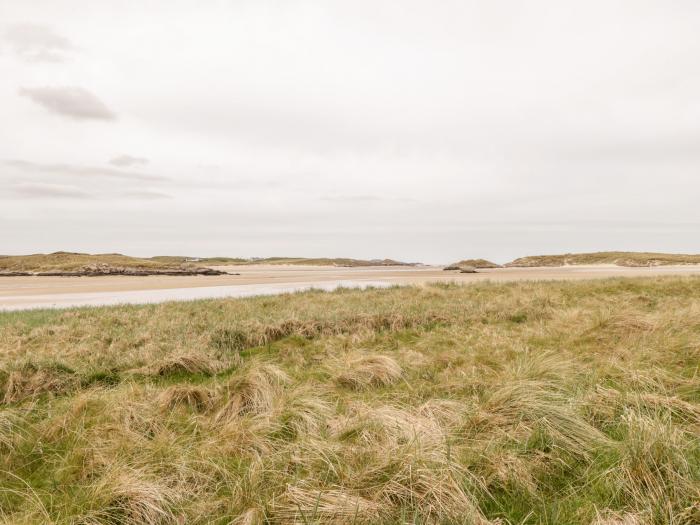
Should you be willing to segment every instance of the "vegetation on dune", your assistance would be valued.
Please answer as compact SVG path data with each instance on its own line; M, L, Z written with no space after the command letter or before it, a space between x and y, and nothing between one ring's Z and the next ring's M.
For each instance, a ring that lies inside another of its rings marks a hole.
M0 270L13 271L69 271L78 270L87 265L100 264L123 267L154 268L164 268L164 263L147 259L138 258L117 254L90 254L66 252L54 252L56 253L10 256L0 257ZM173 263L170 267L176 267Z
M41 274L72 275L152 274L209 274L220 273L191 264L185 264L174 261L162 261L127 256L120 254L89 254L66 252L56 252L48 254L38 254L0 257L0 275L14 274L25 275Z
M252 261L257 264L293 264L319 266L333 266L352 267L375 266L414 266L418 263L409 263L388 259L377 259L367 260L347 258L297 258L275 257L254 259Z
M241 258L219 257L212 257L204 258L180 256L157 256L150 258L150 260L160 262L175 264L181 264L195 261L199 264L206 265L223 265L246 264L247 259Z
M679 265L700 264L700 255L654 253L650 252L599 252L595 253L530 256L519 258L505 265L507 267L555 267L569 265L613 264L620 266L635 267L671 265Z
M415 266L415 263L406 263L389 259L375 260L366 260L343 258L293 258L277 257L244 259L246 258L214 257L204 258L177 256L158 256L150 258L140 258L117 254L90 254L66 252L56 252L49 254L40 254L9 256L0 256L0 274L15 273L51 273L55 272L96 273L117 273L121 271L138 270L160 272L170 271L181 272L208 266L243 265L256 264L330 266L353 267L376 266Z
M449 285L359 291L315 292L271 297L0 314L0 522L77 524L254 523L669 524L700 523L700 277L567 282Z
M152 260L178 262L195 261L199 264L212 265L244 265L257 264L298 265L325 266L357 267L372 266L415 266L417 263L407 263L389 259L381 259L367 260L347 258L312 258L288 257L248 258L213 257L203 258L162 256L155 256Z
M444 270L460 270L464 268L484 269L495 268L501 268L502 266L487 260L483 259L465 259L449 265L444 268Z

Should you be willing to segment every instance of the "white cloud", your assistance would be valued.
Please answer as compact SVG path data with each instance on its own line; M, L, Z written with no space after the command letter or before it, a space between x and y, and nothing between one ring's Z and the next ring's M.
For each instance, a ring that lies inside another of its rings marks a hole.
M89 194L76 187L58 184L36 183L20 183L11 187L12 192L24 197L33 198L88 198Z
M74 50L73 44L66 38L56 33L49 27L41 25L23 23L12 25L6 29L3 40L10 44L17 55L23 60L30 62L63 62L68 54Z
M144 165L149 163L149 159L142 157L136 157L129 155L119 155L110 159L109 164L119 167L128 167L136 165Z
M172 197L165 193L154 191L130 191L128 192L124 192L123 196L128 198L143 199L147 200L158 199L168 199Z
M41 173L57 175L72 176L94 178L109 178L148 181L159 181L166 180L166 177L158 175L127 171L110 168L98 167L82 165L38 163L21 160L3 160L5 166L27 173Z
M20 96L26 97L53 113L76 119L114 120L116 116L100 99L88 90L78 87L40 87L36 88L19 88Z

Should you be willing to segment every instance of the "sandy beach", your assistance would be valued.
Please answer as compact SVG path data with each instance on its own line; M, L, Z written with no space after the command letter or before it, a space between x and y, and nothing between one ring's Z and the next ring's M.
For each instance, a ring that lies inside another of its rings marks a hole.
M628 268L609 265L544 268L512 268L484 269L475 274L466 274L444 271L439 267L373 267L351 268L306 266L251 265L243 266L214 267L233 273L220 276L155 276L141 277L119 276L89 277L7 277L0 279L0 310L20 310L36 308L109 305L126 303L137 304L178 300L231 297L241 297L294 292L313 288L332 290L340 286L356 288L417 284L452 281L465 284L486 281L551 280L567 280L616 277L700 274L700 266L668 266L649 268Z

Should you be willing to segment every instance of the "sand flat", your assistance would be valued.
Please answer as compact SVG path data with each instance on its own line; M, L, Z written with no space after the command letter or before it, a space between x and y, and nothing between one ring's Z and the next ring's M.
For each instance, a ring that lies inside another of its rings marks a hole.
M139 304L143 303L223 297L241 297L290 292L316 288L331 290L339 286L356 287L420 284L437 281L468 283L490 280L499 282L525 280L563 280L634 276L684 275L700 274L700 266L668 266L648 268L630 268L607 265L555 267L484 269L475 274L465 274L444 271L439 267L362 267L358 268L278 265L215 266L238 275L206 276L149 276L143 277L123 276L77 277L0 277L0 310L16 310L49 307L62 307L130 303Z

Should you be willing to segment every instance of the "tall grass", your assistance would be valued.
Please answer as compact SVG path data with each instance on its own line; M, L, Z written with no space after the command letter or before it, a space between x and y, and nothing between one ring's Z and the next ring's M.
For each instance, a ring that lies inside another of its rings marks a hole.
M0 314L0 523L114 524L265 523L660 524L700 524L700 278L657 278L606 281L453 285L359 291L313 292L274 297L121 307Z

